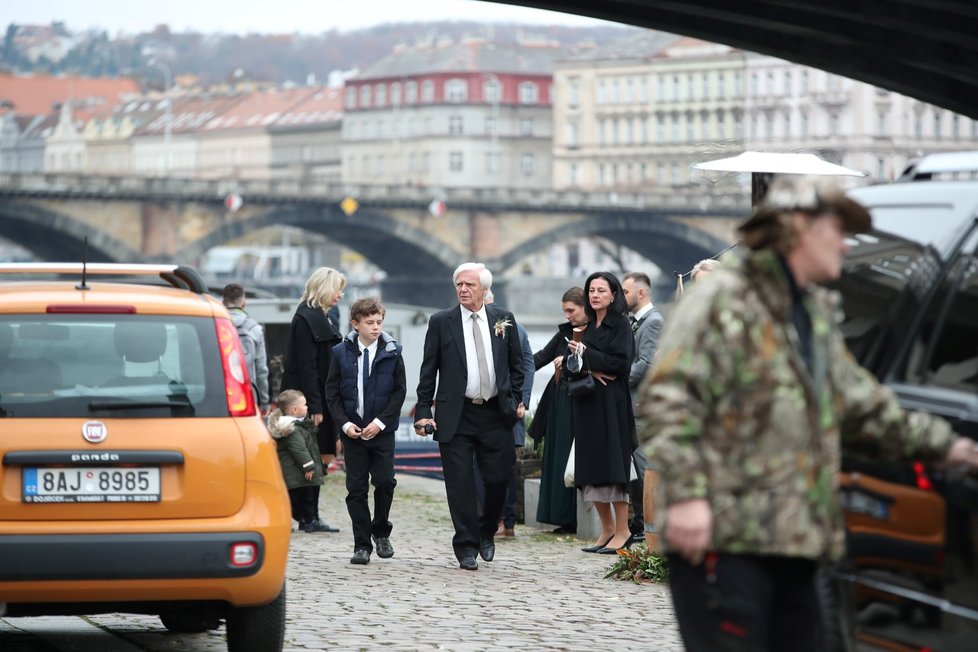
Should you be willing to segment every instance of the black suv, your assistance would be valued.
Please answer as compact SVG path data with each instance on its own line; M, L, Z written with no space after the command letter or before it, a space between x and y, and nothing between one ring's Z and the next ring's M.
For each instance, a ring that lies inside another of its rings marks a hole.
M843 327L850 349L859 361L893 389L904 407L936 413L950 421L958 433L978 440L978 182L971 171L978 169L978 152L926 157L898 183L854 190L849 194L872 210L875 232L855 238L837 289L843 293L846 318ZM978 478L963 471L914 461L889 464L847 452L843 459L842 500L846 515L849 556L840 570L842 604L837 612L848 635L838 642L839 649L851 649L856 638L860 649L967 651L978 649Z

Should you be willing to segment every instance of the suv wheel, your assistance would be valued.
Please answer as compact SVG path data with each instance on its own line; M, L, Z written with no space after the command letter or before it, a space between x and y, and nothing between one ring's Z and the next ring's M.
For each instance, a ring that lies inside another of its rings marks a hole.
M254 607L231 608L227 618L227 644L228 652L280 652L283 648L285 629L286 601L286 590L284 584L281 592L273 601L265 605Z
M851 587L832 577L832 567L821 568L817 573L815 585L822 620L824 640L823 645L826 652L852 652L856 649L855 640L854 606L850 597Z
M161 613L159 617L164 626L168 631L176 633L201 633L208 630L218 629L220 626L220 622L219 618L209 614L194 613L189 611L168 611L170 612Z

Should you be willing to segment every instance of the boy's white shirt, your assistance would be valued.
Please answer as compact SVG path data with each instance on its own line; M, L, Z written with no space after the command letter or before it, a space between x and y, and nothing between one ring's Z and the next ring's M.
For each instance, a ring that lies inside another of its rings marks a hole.
M369 351L370 356L371 368L373 367L376 360L377 351L379 347L379 336L370 345L365 345L358 335L357 340L358 349L362 360L364 350ZM357 412L362 418L364 410L363 398L364 398L363 379L362 372L357 374ZM341 429L343 433L348 435L348 429L355 425L349 421L344 423ZM376 417L372 422L377 425L381 432L386 428L385 424Z

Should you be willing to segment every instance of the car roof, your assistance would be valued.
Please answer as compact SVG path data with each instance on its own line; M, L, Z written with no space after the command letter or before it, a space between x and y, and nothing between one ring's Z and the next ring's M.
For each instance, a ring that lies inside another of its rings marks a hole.
M918 181L856 188L848 192L849 196L867 207L872 214L874 230L918 243L925 246L930 245L942 251L954 241L959 233L978 213L978 181Z
M133 307L135 314L147 314L201 316L211 317L224 311L219 301L209 296L167 286L129 283L89 283L86 290L77 289L78 282L74 280L61 281L43 280L19 280L0 283L0 313L19 313L42 314L49 312L49 307L60 306L67 308L66 312L87 307L93 312L98 312L96 306Z

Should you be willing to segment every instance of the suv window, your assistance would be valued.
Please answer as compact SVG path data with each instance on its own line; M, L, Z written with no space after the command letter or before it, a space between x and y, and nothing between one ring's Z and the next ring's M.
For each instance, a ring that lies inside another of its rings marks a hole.
M978 263L974 251L974 237L972 242L954 262L950 272L942 281L934 297L924 314L921 326L912 344L905 368L896 379L920 385L931 385L975 394L978 390L978 340L974 337L978 330Z
M129 417L136 418L228 416L222 370L213 318L168 316L164 317L120 314L22 315L0 315L0 415L10 417Z

